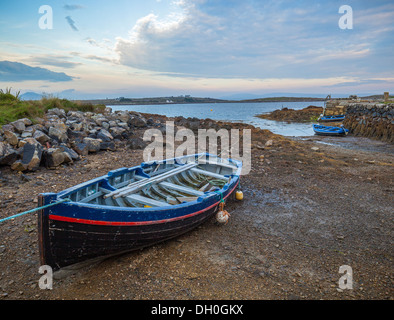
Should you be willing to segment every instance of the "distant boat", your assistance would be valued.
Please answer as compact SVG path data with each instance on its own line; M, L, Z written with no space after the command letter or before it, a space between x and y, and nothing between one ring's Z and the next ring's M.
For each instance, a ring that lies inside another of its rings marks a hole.
M325 116L321 115L318 119L318 121L322 122L326 122L343 121L345 119L345 115L341 115Z
M349 130L344 128L343 126L339 127L331 126L325 126L321 125L313 124L313 129L316 135L333 136L343 136L348 134Z
M184 156L166 160L145 162L138 166L114 170L103 176L72 187L58 193L47 193L39 195L39 207L63 200L67 201L38 211L38 232L41 264L51 266L54 271L65 267L99 258L103 258L155 244L180 235L191 230L212 217L222 204L235 190L239 183L243 162L231 159L222 159L214 155L204 153Z

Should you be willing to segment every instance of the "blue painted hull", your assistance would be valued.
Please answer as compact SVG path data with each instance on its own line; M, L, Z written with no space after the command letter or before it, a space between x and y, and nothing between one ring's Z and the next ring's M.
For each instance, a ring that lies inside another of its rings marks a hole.
M338 115L336 116L323 116L319 118L319 121L322 122L328 122L343 121L345 119L345 115Z
M342 127L325 126L313 124L313 129L316 135L331 136L342 136L347 135L349 130Z
M176 237L193 229L210 218L217 211L221 198L228 199L234 191L239 183L239 175L242 164L237 161L238 173L229 176L228 181L221 189L215 192L207 192L194 201L169 206L141 208L101 205L72 201L64 203L39 211L38 217L40 254L41 264L50 265L55 271L64 267L96 258L102 258L145 247ZM51 193L39 195L39 207L68 196L84 188L98 184L108 186L108 181L124 174L125 170L139 170L139 174L143 174L143 166L115 170L110 174L71 188L57 194Z

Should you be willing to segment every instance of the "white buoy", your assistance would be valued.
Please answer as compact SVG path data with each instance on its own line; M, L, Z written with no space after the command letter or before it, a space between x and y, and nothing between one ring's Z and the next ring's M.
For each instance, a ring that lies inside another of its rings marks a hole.
M224 209L224 202L221 202L219 205L219 210L216 215L216 219L218 223L223 224L227 224L228 220L229 220L230 214L225 210Z

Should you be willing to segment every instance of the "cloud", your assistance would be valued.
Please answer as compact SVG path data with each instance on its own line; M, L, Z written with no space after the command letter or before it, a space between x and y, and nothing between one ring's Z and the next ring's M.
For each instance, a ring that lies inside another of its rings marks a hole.
M129 33L128 37L118 37L115 46L121 64L140 69L165 73L196 75L204 77L239 78L315 78L318 71L318 77L360 76L383 71L387 69L380 56L383 50L380 41L383 35L392 39L391 29L374 22L372 26L380 31L378 39L367 36L371 29L367 25L357 29L357 10L355 10L355 30L341 30L338 26L339 14L337 5L330 3L276 1L230 0L209 1L205 0L183 0L173 3L174 12L166 16L160 16L152 13L139 19ZM393 16L383 10L392 10L391 6L378 6L373 11L375 16L383 15L386 20ZM368 10L368 3L362 3L363 20ZM393 40L385 45L393 48Z
M38 56L30 58L29 61L41 64L42 65L48 65L65 68L73 68L82 65L82 63L75 62L69 61L70 57L62 55L46 55L44 56Z
M62 7L66 10L72 11L84 8L82 5L71 5L67 4Z
M75 21L69 16L68 16L64 19L66 19L71 28L75 31L79 31L77 27L75 25Z
M34 80L40 80L53 82L72 81L73 77L69 76L64 73L60 72L54 72L44 68L36 67L32 67L22 63L7 61L0 61L0 81L7 82L14 82Z
M386 84L391 83L391 81L378 79L361 79L359 80L349 81L337 83L326 87L347 87L352 86L350 87L362 85L379 84Z

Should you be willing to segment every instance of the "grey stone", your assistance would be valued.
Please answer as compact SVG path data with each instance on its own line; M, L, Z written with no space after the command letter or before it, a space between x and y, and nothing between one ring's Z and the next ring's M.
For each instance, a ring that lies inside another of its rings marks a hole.
M115 143L113 141L109 141L107 142L101 142L100 147L101 150L106 150L115 151L116 149Z
M22 164L26 165L28 170L32 171L37 170L40 164L43 151L43 147L36 140L36 144L31 137L29 138L25 140L28 142L23 146L23 151Z
M10 123L13 125L13 126L16 132L21 133L24 131L25 131L26 127L24 121L20 119L21 120L17 120L15 121Z
M59 148L50 148L43 152L43 161L44 165L48 168L56 167L63 163L65 160L65 153Z
M113 140L113 136L106 130L105 129L101 129L97 134L97 139L101 139L104 142L108 142L112 140Z
M132 138L128 140L128 145L130 149L144 149L146 147L147 143L141 138Z
M63 123L63 127L61 124L58 124L55 126L50 127L48 133L49 137L58 141L59 142L66 142L68 139L67 132L67 128Z
M87 137L83 139L83 142L87 145L88 149L89 152L94 153L100 151L100 145L102 141L100 139L96 139Z
M6 141L11 145L16 146L18 143L18 138L16 134L15 133L5 129L3 134Z
M44 143L49 141L50 139L46 134L39 130L36 130L33 135L33 139L34 138L39 142L42 144L44 144Z
M133 115L130 120L129 123L131 125L135 127L145 127L147 126L147 122L145 118L143 116L139 116Z
M66 146L61 146L59 147L64 153L68 154L71 159L72 160L74 161L79 160L79 156L77 152L71 149Z
M66 114L64 110L65 109L53 108L51 110L50 108L47 112L48 115L55 115L59 117L60 118L66 118Z
M73 148L73 150L81 156L85 156L88 155L89 151L88 146L86 143L82 143L82 142L80 143L76 143Z
M17 151L12 148L9 144L2 142L0 142L0 165L10 165L16 161L18 156L18 155Z

